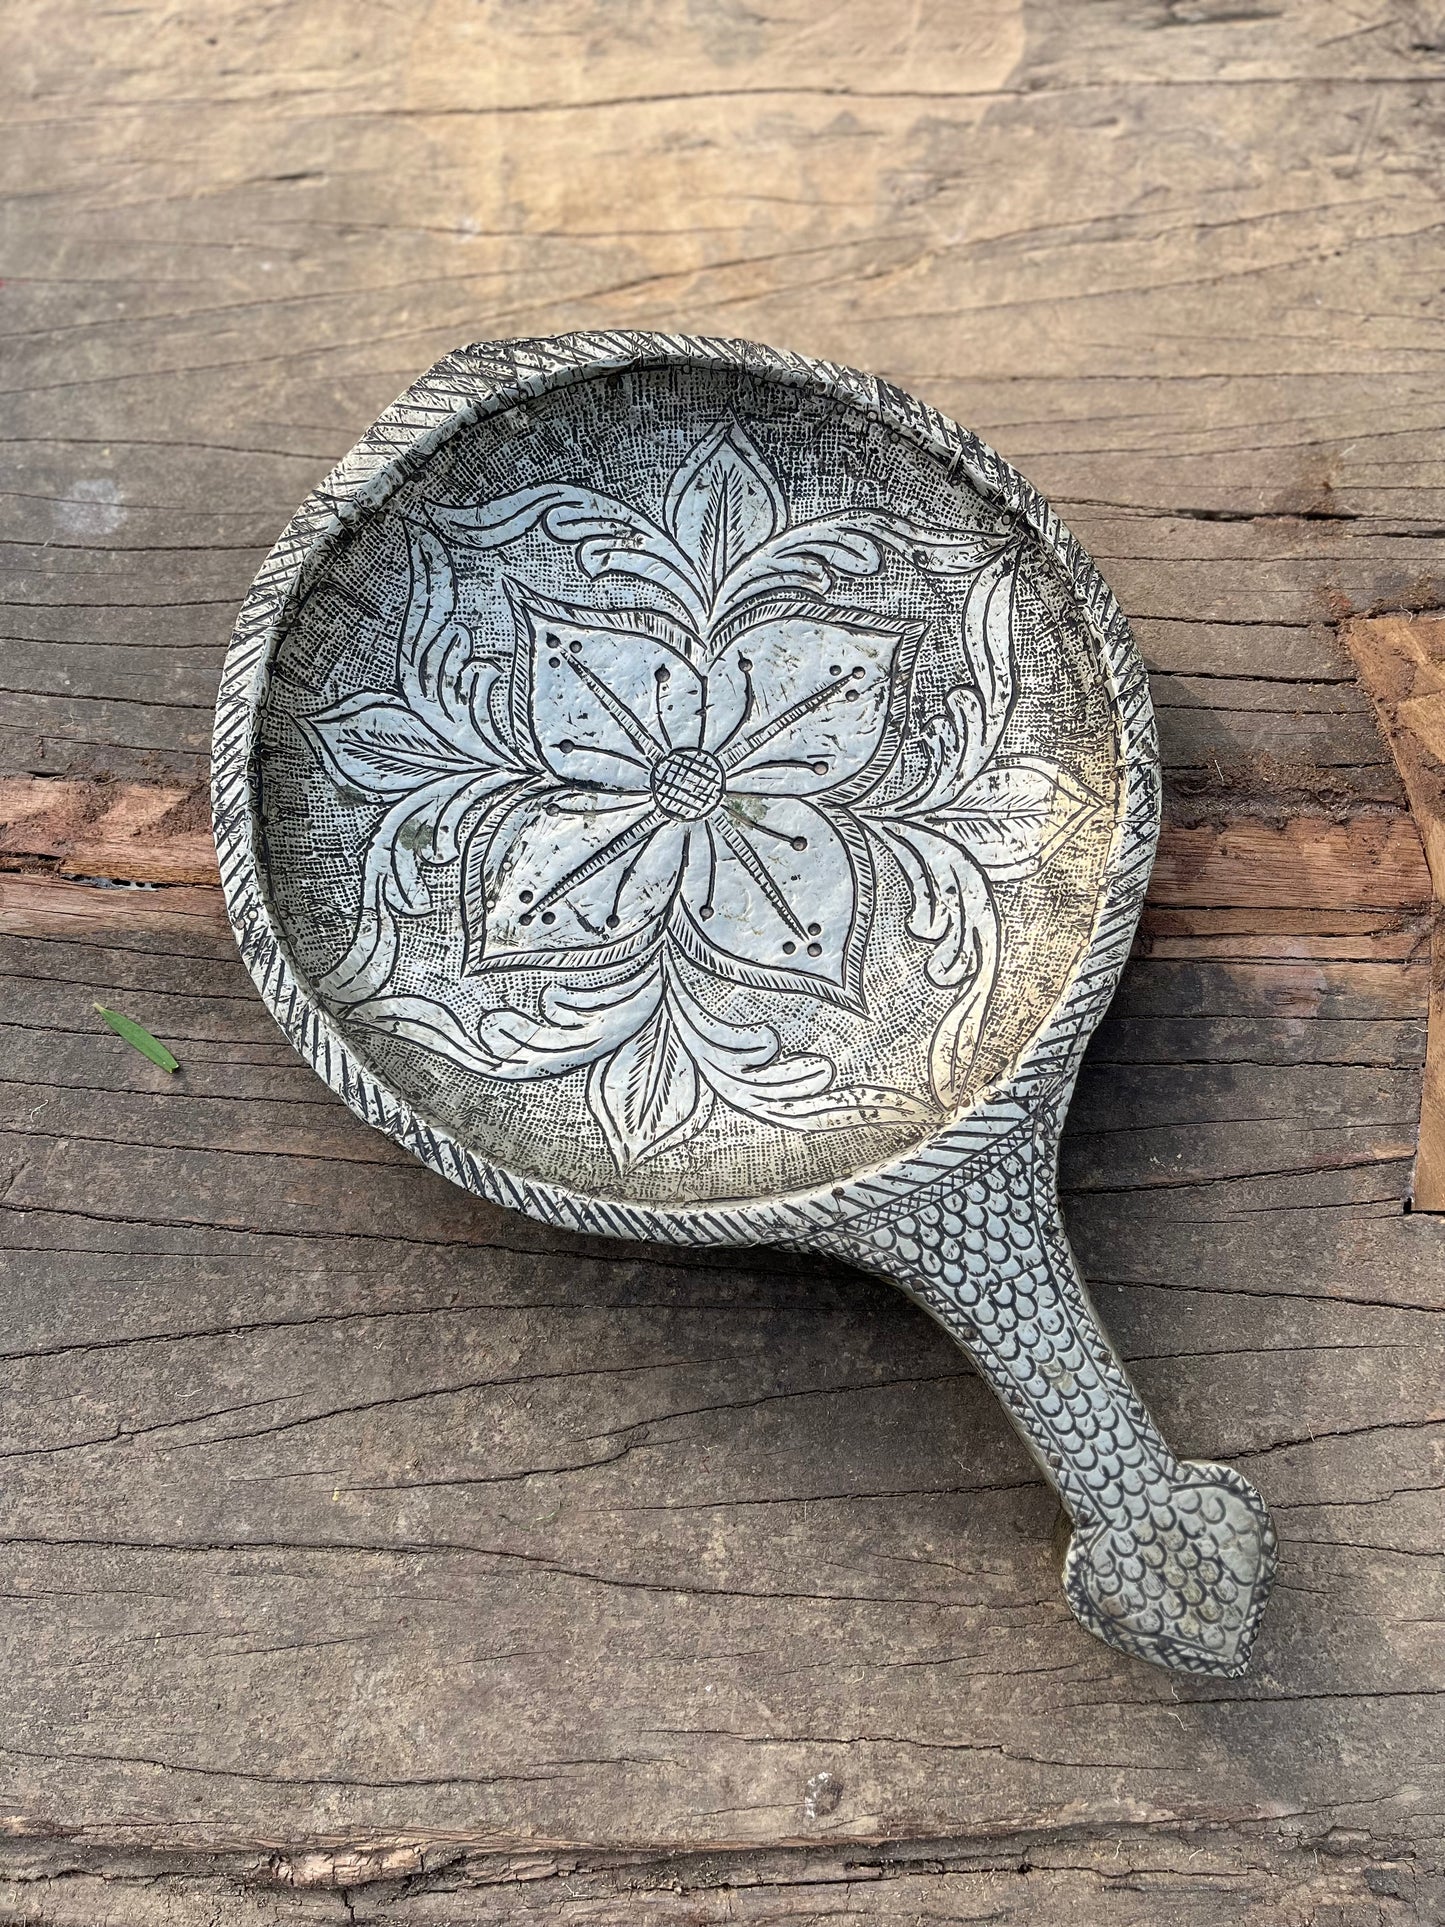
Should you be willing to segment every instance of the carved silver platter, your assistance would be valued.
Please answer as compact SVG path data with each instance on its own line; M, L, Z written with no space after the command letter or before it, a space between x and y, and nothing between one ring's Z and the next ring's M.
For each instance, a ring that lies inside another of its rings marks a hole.
M474 345L447 356L405 392L299 511L261 570L239 616L216 708L214 806L222 879L243 958L294 1046L356 1113L458 1185L559 1227L687 1245L773 1244L841 1256L893 1280L949 1330L991 1384L1074 1520L1063 1590L1080 1622L1121 1651L1184 1673L1242 1673L1274 1572L1275 1534L1259 1494L1231 1467L1174 1458L1098 1325L1066 1242L1055 1191L1058 1137L1085 1043L1112 996L1141 905L1157 835L1158 759L1146 681L1123 618L1090 560L1032 488L978 439L882 380L739 341L612 332Z

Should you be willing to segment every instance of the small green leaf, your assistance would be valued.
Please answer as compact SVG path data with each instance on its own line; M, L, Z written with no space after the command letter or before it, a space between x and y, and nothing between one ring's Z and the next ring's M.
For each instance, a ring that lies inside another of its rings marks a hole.
M167 1072L174 1073L180 1068L178 1060L150 1032L137 1022L97 1002L94 1007L109 1028L149 1060Z

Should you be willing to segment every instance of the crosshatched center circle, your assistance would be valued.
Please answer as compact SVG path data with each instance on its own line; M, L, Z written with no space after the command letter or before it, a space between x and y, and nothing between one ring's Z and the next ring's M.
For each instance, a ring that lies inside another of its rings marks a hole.
M562 382L400 458L363 508L315 546L276 634L253 762L270 911L307 990L352 1051L415 1117L450 1134L492 1167L589 1196L663 1206L782 1196L844 1181L915 1151L1002 1079L1049 1020L1095 928L1121 803L1119 725L1097 638L1050 553L946 459L827 388L730 367L672 365Z
M723 765L712 752L699 748L670 750L653 768L650 781L653 799L661 811L678 821L699 821L709 816L723 798L725 784Z

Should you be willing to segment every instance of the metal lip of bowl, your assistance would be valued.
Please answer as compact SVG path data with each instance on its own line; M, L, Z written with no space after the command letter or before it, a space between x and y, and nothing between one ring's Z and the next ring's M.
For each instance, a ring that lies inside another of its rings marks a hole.
M225 904L244 959L268 1007L294 1047L362 1120L392 1136L433 1171L480 1196L568 1230L686 1245L807 1242L807 1235L912 1192L1028 1122L1042 1089L1067 1090L1128 953L1153 859L1159 822L1159 763L1147 681L1125 619L1092 561L1039 494L978 437L883 380L835 364L738 340L633 332L584 332L547 338L482 343L450 353L406 389L298 510L263 565L239 613L221 676L213 743L213 812ZM807 386L929 452L1027 531L1069 593L1095 645L1117 723L1122 784L1090 938L1064 982L1052 1013L1003 1078L927 1140L902 1154L831 1184L754 1199L664 1205L617 1200L514 1172L483 1158L380 1078L322 1007L291 957L271 902L259 830L254 757L273 656L315 551L330 536L378 507L450 437L554 389L606 375L665 368L731 371L779 385Z

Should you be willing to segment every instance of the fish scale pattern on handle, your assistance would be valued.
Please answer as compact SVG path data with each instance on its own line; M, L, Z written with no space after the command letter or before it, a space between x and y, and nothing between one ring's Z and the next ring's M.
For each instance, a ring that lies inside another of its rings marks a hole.
M1275 1532L1259 1493L1239 1472L1223 1465L1178 1460L1169 1450L1098 1323L1064 1235L1055 1183L1058 1104L1046 1105L1034 1124L1003 1137L991 1151L902 1200L856 1218L840 1233L814 1240L897 1283L951 1333L993 1387L1075 1521L1062 1579L1068 1604L1083 1625L1118 1650L1174 1671L1232 1677L1244 1673L1275 1568Z

